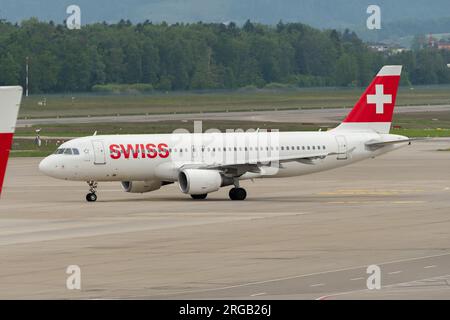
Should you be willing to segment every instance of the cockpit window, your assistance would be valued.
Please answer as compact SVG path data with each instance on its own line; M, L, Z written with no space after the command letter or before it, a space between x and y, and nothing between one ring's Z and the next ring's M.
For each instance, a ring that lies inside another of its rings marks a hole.
M79 149L73 148L59 148L53 153L59 155L61 154L68 155L80 155Z

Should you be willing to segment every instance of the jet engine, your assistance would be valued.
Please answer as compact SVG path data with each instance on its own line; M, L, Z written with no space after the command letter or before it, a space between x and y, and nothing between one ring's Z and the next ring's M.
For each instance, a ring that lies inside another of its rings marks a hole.
M125 192L132 193L144 193L154 191L160 189L162 185L163 185L161 181L153 180L151 181L124 181L121 183L123 188Z
M186 169L179 173L179 183L181 191L186 194L194 195L198 195L205 194L217 191L221 187L233 184L232 178L228 178L223 176L219 172L215 170L195 169Z

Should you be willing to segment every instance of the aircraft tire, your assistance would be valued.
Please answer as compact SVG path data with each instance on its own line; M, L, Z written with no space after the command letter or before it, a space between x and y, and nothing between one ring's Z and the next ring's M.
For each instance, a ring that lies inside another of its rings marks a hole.
M247 195L247 193L245 189L241 188L232 188L229 193L229 196L231 200L238 201L242 201L246 199Z
M202 194L198 195L191 195L192 199L197 200L202 200L206 199L207 195L208 194Z

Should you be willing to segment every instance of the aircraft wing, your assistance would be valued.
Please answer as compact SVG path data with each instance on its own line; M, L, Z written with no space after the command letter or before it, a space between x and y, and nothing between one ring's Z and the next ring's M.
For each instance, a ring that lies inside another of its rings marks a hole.
M292 162L294 161L306 164L314 165L316 160L324 159L328 156L337 155L337 153L332 153L318 152L313 154L301 156L302 155L296 155L269 157L261 158L256 161L238 161L233 163L217 164L211 164L207 165L203 164L189 164L183 165L180 169L180 171L186 169L201 169L218 170L233 176L239 176L247 172L259 173L262 166L269 166L278 165L281 169L284 162Z

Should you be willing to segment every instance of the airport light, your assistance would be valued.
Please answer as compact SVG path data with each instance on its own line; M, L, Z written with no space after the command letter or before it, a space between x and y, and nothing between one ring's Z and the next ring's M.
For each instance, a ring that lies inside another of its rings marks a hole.
M29 95L29 58L27 55L26 60L26 97L30 96Z

